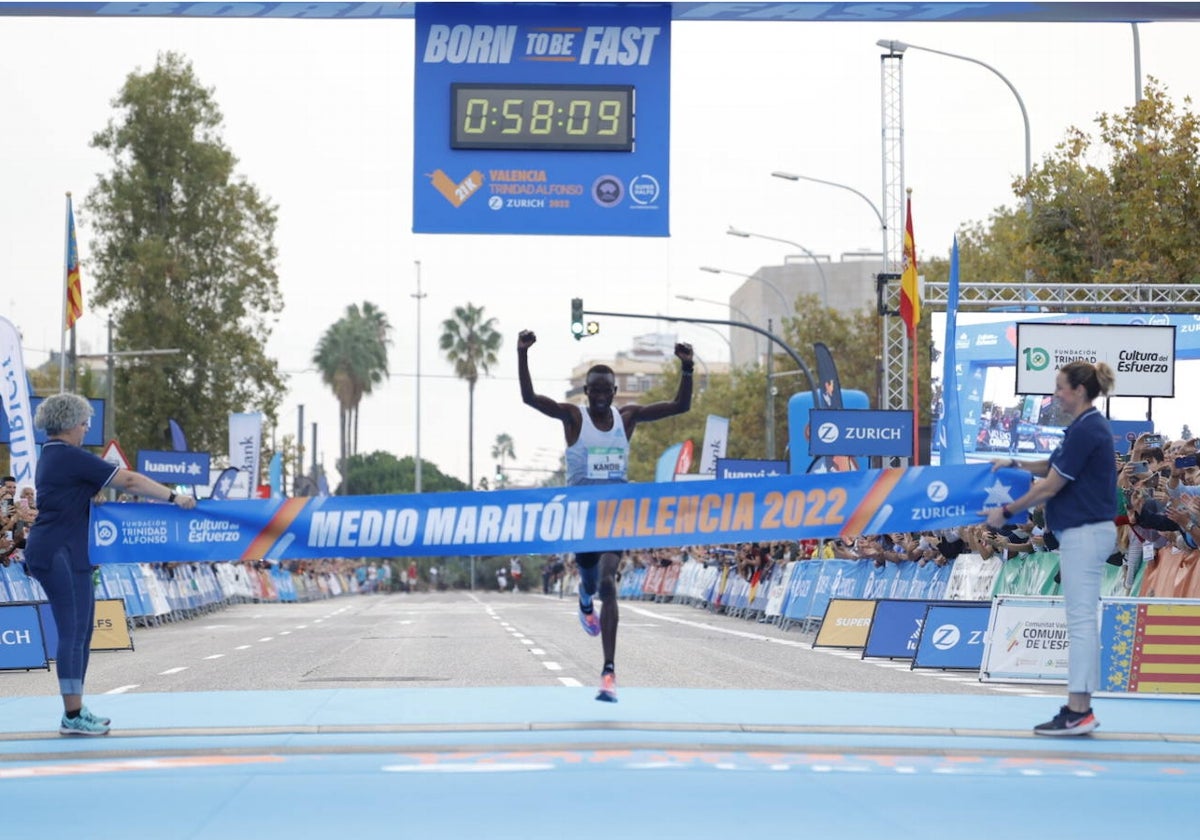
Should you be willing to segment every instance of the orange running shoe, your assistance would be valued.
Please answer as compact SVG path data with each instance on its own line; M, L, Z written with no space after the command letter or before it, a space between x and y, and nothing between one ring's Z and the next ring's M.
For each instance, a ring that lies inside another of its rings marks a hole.
M595 699L599 701L617 703L615 673L611 671L605 671L601 676L599 691Z

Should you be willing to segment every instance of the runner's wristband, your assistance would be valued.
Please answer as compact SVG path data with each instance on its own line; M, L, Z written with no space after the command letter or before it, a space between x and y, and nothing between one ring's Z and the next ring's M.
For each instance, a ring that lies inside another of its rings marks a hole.
M169 503L174 503L176 499L176 493L172 491L169 495L167 501Z

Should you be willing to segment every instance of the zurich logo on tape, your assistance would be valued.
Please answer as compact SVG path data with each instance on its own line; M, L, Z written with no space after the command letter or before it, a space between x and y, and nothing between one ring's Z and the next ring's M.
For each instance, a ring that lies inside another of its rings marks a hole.
M926 489L927 497L931 502L938 503L945 501L949 494L949 488L944 482L937 480L930 483Z

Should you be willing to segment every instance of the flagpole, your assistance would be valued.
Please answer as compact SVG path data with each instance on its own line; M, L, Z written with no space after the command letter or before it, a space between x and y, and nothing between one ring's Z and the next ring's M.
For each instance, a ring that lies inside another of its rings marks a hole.
M914 425L912 466L919 466L919 439L920 435L919 428L918 356L917 325L914 324L910 342L912 349L912 383L913 417Z
M66 194L66 211L64 225L65 234L63 279L62 286L63 299L60 326L60 366L59 389L60 393L65 391L66 328L68 307L68 286L70 251L71 194L69 190Z

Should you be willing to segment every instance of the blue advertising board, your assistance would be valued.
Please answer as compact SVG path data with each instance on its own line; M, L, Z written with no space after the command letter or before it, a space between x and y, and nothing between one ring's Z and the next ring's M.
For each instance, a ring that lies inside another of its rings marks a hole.
M810 414L809 454L815 456L838 455L873 456L909 456L913 450L913 416L911 411L813 409Z
M138 451L138 471L156 480L170 484L182 484L189 485L206 483L210 469L210 453L193 452L153 451Z
M0 670L48 669L48 663L44 644L38 605L33 603L0 604Z
M934 602L916 599L885 599L877 601L869 633L862 658L874 657L896 659L914 659L928 607Z
M981 668L985 646L984 642L990 617L991 601L952 604L931 604L927 606L921 633L913 660L913 668L969 669L976 670Z
M716 479L741 478L756 478L780 476L788 474L788 461L766 460L716 458Z
M669 232L670 5L420 3L416 7L414 123L413 231L423 233L545 234L667 236Z
M101 421L104 416L105 404L104 399L87 399L93 410L93 422L86 432L82 442L83 446L103 446L105 442L103 436L103 425ZM10 429L5 412L0 411L0 443L8 444L10 440ZM36 415L37 408L44 401L45 397L30 397L30 415ZM47 438L44 430L36 429L34 439L36 444L40 445L45 443Z

